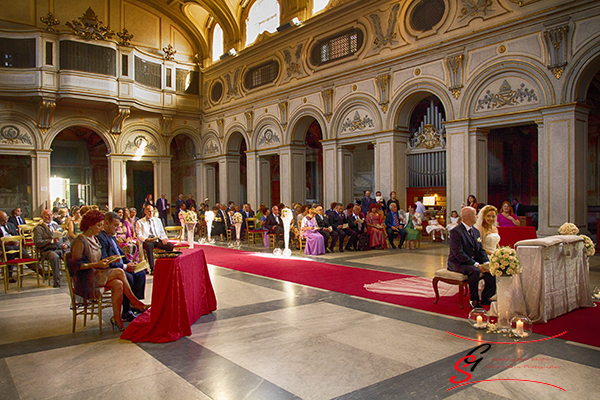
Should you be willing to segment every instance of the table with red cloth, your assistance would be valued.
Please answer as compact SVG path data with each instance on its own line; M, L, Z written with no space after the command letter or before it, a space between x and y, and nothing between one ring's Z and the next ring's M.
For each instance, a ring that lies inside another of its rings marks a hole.
M202 316L216 310L216 299L208 271L204 252L197 244L195 249L181 249L182 253L178 258L158 258L155 262L151 308L131 322L120 338L136 342L145 342L162 343L176 341L182 337L191 335L191 326Z
M516 226L512 227L498 227L498 232L500 236L500 240L499 245L502 247L507 246L514 247L514 244L522 240L532 239L536 239L537 235L535 227L531 226L521 226L519 227Z

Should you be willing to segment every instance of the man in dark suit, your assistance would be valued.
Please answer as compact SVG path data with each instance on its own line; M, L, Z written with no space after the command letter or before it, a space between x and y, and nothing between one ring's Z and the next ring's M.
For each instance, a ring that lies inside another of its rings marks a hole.
M197 208L195 200L194 201L193 196L191 193L188 195L188 199L185 201L187 209L190 210L192 206L193 208L194 206L194 210L197 211Z
M167 216L168 214L168 210L170 206L167 199L166 198L164 193L162 193L160 198L156 201L156 207L158 211L159 215L159 217L162 221L163 222L163 226L168 226Z
M324 213L323 207L319 205L316 208L317 213L315 217L316 222L319 228L319 233L324 237L324 241L327 253L331 253L334 252L334 247L338 239L338 235L337 231L333 231L328 218ZM331 243L329 247L327 246L331 237Z
M282 218L279 215L279 206L273 206L271 214L268 215L265 222L265 228L268 230L269 234L276 234L276 245L280 246L283 242L284 230Z
M467 276L470 293L470 304L472 308L490 304L490 299L495 293L496 286L495 279L487 270L483 265L489 262L487 255L482 245L479 231L472 226L476 221L476 212L474 208L470 207L464 207L461 211L461 215L462 223L452 230L450 237L450 250L448 260L448 270L461 273ZM478 289L478 281L483 278L485 283L480 303Z
M361 209L363 213L366 216L368 214L370 205L376 203L375 199L373 199L369 196L372 194L368 190L364 192L364 196L361 200Z
M344 250L352 251L355 246L358 239L358 234L354 231L350 229L343 213L343 206L340 202L334 206L332 204L332 210L328 210L330 215L328 215L330 223L334 231L338 232L339 244L339 251L344 253ZM344 249L344 240L347 235L349 236L349 242Z
M42 222L37 225L33 231L33 237L34 243L41 255L40 260L48 260L53 271L54 283L55 289L60 287L61 274L60 260L64 255L70 251L70 241L65 237L53 237L54 233L59 229L59 225L52 219L52 213L48 208L41 213Z
M404 230L405 222L401 220L401 218L398 213L397 205L394 203L390 203L390 210L386 216L385 223L388 239L392 249L397 249L393 242L396 236L400 237L398 248L401 249L407 235L406 231Z
M516 197L512 199L512 204L514 213L518 216L525 216L526 214L525 209L523 205L519 203L519 201Z
M98 240L102 247L101 251L102 259L115 255L125 256L124 252L118 245L115 236L120 223L118 215L113 212L108 212L104 221L104 230L97 235ZM142 270L136 273L135 270L136 263L131 261L126 256L114 262L109 265L110 268L119 268L124 270L126 276L132 291L137 298L141 300L145 298L146 271ZM135 317L131 310L129 297L123 295L122 314L121 316L124 321L132 322Z
M8 222L13 224L16 228L20 225L24 225L25 224L25 220L24 219L21 215L22 212L20 207L16 207L18 208L13 209L11 213L11 217L8 218Z
M186 203L183 199L183 194L179 194L178 198L175 203L175 214L173 214L173 218L176 225L181 225L179 217L179 214L181 210L181 205Z

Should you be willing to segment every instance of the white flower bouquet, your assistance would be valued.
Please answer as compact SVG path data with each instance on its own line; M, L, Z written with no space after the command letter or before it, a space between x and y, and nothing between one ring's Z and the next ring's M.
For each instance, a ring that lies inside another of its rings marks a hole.
M507 247L503 247L496 249L491 258L490 263L490 274L494 276L511 275L515 275L522 272L522 267L514 249Z
M193 211L191 211L187 210L184 216L184 222L187 223L197 223L198 221L197 217L197 213Z
M577 235L579 234L579 230L577 226L576 225L572 223L566 222L558 229L559 234L564 235Z
M231 216L233 224L241 224L243 221L243 217L241 213L237 212L236 212Z
M595 245L591 238L585 235L580 235L584 240L584 244L586 252L586 254L589 258L595 254Z

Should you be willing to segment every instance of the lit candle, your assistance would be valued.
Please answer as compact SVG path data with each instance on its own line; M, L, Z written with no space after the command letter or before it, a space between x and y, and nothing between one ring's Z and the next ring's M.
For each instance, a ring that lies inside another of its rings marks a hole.
M523 336L524 332L523 325L523 321L519 320L518 320L516 324L516 334L519 336Z
M477 316L477 321L476 325L477 327L481 327L483 323L482 316Z

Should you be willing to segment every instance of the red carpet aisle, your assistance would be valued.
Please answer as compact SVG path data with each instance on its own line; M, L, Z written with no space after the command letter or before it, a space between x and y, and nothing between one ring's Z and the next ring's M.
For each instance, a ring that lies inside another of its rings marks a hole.
M457 294L451 297L441 297L437 305L433 304L434 299L416 296L378 293L366 290L364 285L397 279L415 278L408 275L390 273L323 263L310 260L276 258L271 254L257 253L228 249L215 246L201 246L206 255L207 263L239 271L291 282L351 295L462 318L466 318L470 310L466 299L462 311L459 307ZM551 336L567 331L561 338L600 347L600 313L600 307L580 309L542 325L534 325L534 332Z

